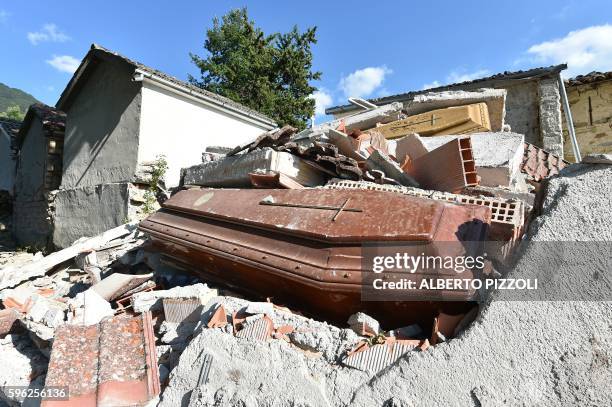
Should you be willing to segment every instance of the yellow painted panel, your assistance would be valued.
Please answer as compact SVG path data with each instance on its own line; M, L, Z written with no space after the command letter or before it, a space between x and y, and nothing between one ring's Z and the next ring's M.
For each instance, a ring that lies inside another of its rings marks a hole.
M428 136L458 134L464 134L482 131L490 131L491 127L486 103L477 103L475 104L439 109L409 117L405 119L396 121L377 127L376 130L380 132L388 139L399 138L411 133L417 133L422 136Z

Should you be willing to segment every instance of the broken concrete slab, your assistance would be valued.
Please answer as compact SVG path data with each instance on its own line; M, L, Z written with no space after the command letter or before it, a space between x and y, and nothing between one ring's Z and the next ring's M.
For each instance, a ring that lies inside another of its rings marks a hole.
M413 160L422 156L429 152L423 143L422 138L417 134L409 134L398 139L390 140L388 143L389 154L395 157L397 162L401 164L405 162L407 158Z
M305 188L305 187L284 174L279 172L270 171L268 172L259 172L249 173L250 180L253 187L258 188L278 189L282 188L291 189L301 189Z
M319 185L325 180L325 176L302 159L290 153L276 151L270 148L265 148L244 154L237 155L206 163L200 164L184 169L183 185L194 185L210 187L251 187L251 181L249 174L255 172L270 171L282 173L294 181L305 186L314 186Z
M389 104L365 111L356 113L356 114L316 126L315 128L323 130L328 129L338 129L342 126L344 132L349 133L353 130L365 130L375 127L377 123L387 123L404 118L402 111L403 107L401 103L396 102Z
M415 178L403 171L399 164L384 153L377 150L374 150L366 160L366 165L372 170L382 171L386 177L390 178L396 181L401 185L406 186L419 186L418 182Z
M94 290L90 288L84 292L78 294L69 302L70 306L70 310L68 314L68 323L74 325L82 325L86 326L96 324L103 320L103 319L114 315L114 311L109 303Z
M374 336L378 334L380 330L380 325L378 321L366 314L361 312L359 312L350 316L347 322L351 328L355 332L359 335L363 335Z
M244 311L249 314L261 314L272 315L274 312L274 305L270 302L249 302Z
M186 405L188 400L192 399L192 393L197 391L198 402L202 404L220 402L236 405L266 405L273 401L279 405L301 405L324 406L330 405L323 383L312 377L305 356L285 342L276 340L267 342L243 340L216 330L203 330L187 347L181 355L179 364L172 372L169 385L162 395L160 407L169 406ZM206 385L198 386L201 367L204 362L204 355L212 355L212 362Z
M117 273L114 273L94 285L90 288L107 301L111 301L119 298L129 291L137 287L143 283L149 280L153 277L153 273L141 275L137 275Z
M270 315L276 329L289 337L292 344L305 351L320 354L323 359L330 363L335 363L338 358L358 342L361 338L350 329L342 329L332 325L293 313L287 309L275 306L275 312ZM224 312L235 314L245 309L249 302L238 298L224 296L211 300L210 308L219 310L222 306Z
M508 187L518 182L524 151L524 136L520 134L508 132L488 133L475 133L470 135L476 170L481 179L480 183L485 186L495 187L500 186ZM462 136L437 136L435 137L422 137L421 140L429 152L452 140Z
M6 288L15 286L22 282L35 277L43 275L54 267L73 258L83 251L99 248L112 240L120 238L129 234L136 230L136 223L129 223L109 230L95 237L86 239L81 239L68 248L55 252L39 260L31 262L22 266L17 269L4 269L0 275L0 290Z
M431 92L417 95L410 101L404 103L404 108L408 115L413 115L423 113L431 110L455 106L465 105L482 102L486 103L492 131L501 131L504 124L505 114L505 101L507 93L506 89L480 89L472 91L455 91Z
M187 299L192 298L200 300L201 304L206 304L209 300L217 295L217 290L209 288L206 284L198 283L193 285L184 287L178 286L168 290L163 290L143 292L137 293L132 296L131 300L134 311L139 313L149 311L162 310L163 304L163 299L168 298L182 298Z
M334 129L328 129L326 134L329 139L329 141L338 147L338 152L348 157L358 160L363 160L367 158L366 154L360 151L360 142L354 138L350 137L346 134L342 132L338 131Z

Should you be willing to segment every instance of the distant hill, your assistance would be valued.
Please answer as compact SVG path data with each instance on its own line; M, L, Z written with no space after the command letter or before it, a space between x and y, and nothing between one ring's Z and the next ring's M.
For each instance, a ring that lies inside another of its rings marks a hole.
M22 112L25 112L31 104L39 102L33 96L19 89L11 88L4 84L0 82L0 112L4 112L8 107L16 105L20 106Z

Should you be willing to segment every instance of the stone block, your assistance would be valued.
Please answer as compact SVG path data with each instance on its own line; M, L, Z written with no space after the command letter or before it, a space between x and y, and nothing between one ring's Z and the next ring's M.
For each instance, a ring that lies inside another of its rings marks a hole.
M77 239L96 235L125 223L128 219L129 193L129 183L115 183L113 184L104 184L73 189L61 190L56 194L55 204L53 242L56 247L63 248L68 247Z

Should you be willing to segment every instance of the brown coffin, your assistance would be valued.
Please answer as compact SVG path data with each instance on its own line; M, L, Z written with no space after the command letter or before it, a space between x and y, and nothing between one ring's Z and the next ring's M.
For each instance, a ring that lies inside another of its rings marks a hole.
M490 208L459 205L380 191L307 189L288 190L192 189L180 192L166 202L161 210L141 222L140 228L151 236L153 243L161 252L198 273L206 280L220 283L264 297L272 297L274 301L295 306L333 321L343 321L354 312L365 311L385 322L428 320L440 306L449 306L419 300L417 291L414 300L401 303L395 301L361 302L361 290L366 276L373 274L364 266L362 250L364 244L409 242L428 244L429 251L451 256L464 247L460 242L484 240L490 217ZM471 293L440 292L442 300L465 301ZM413 250L421 252L423 246L415 246Z

